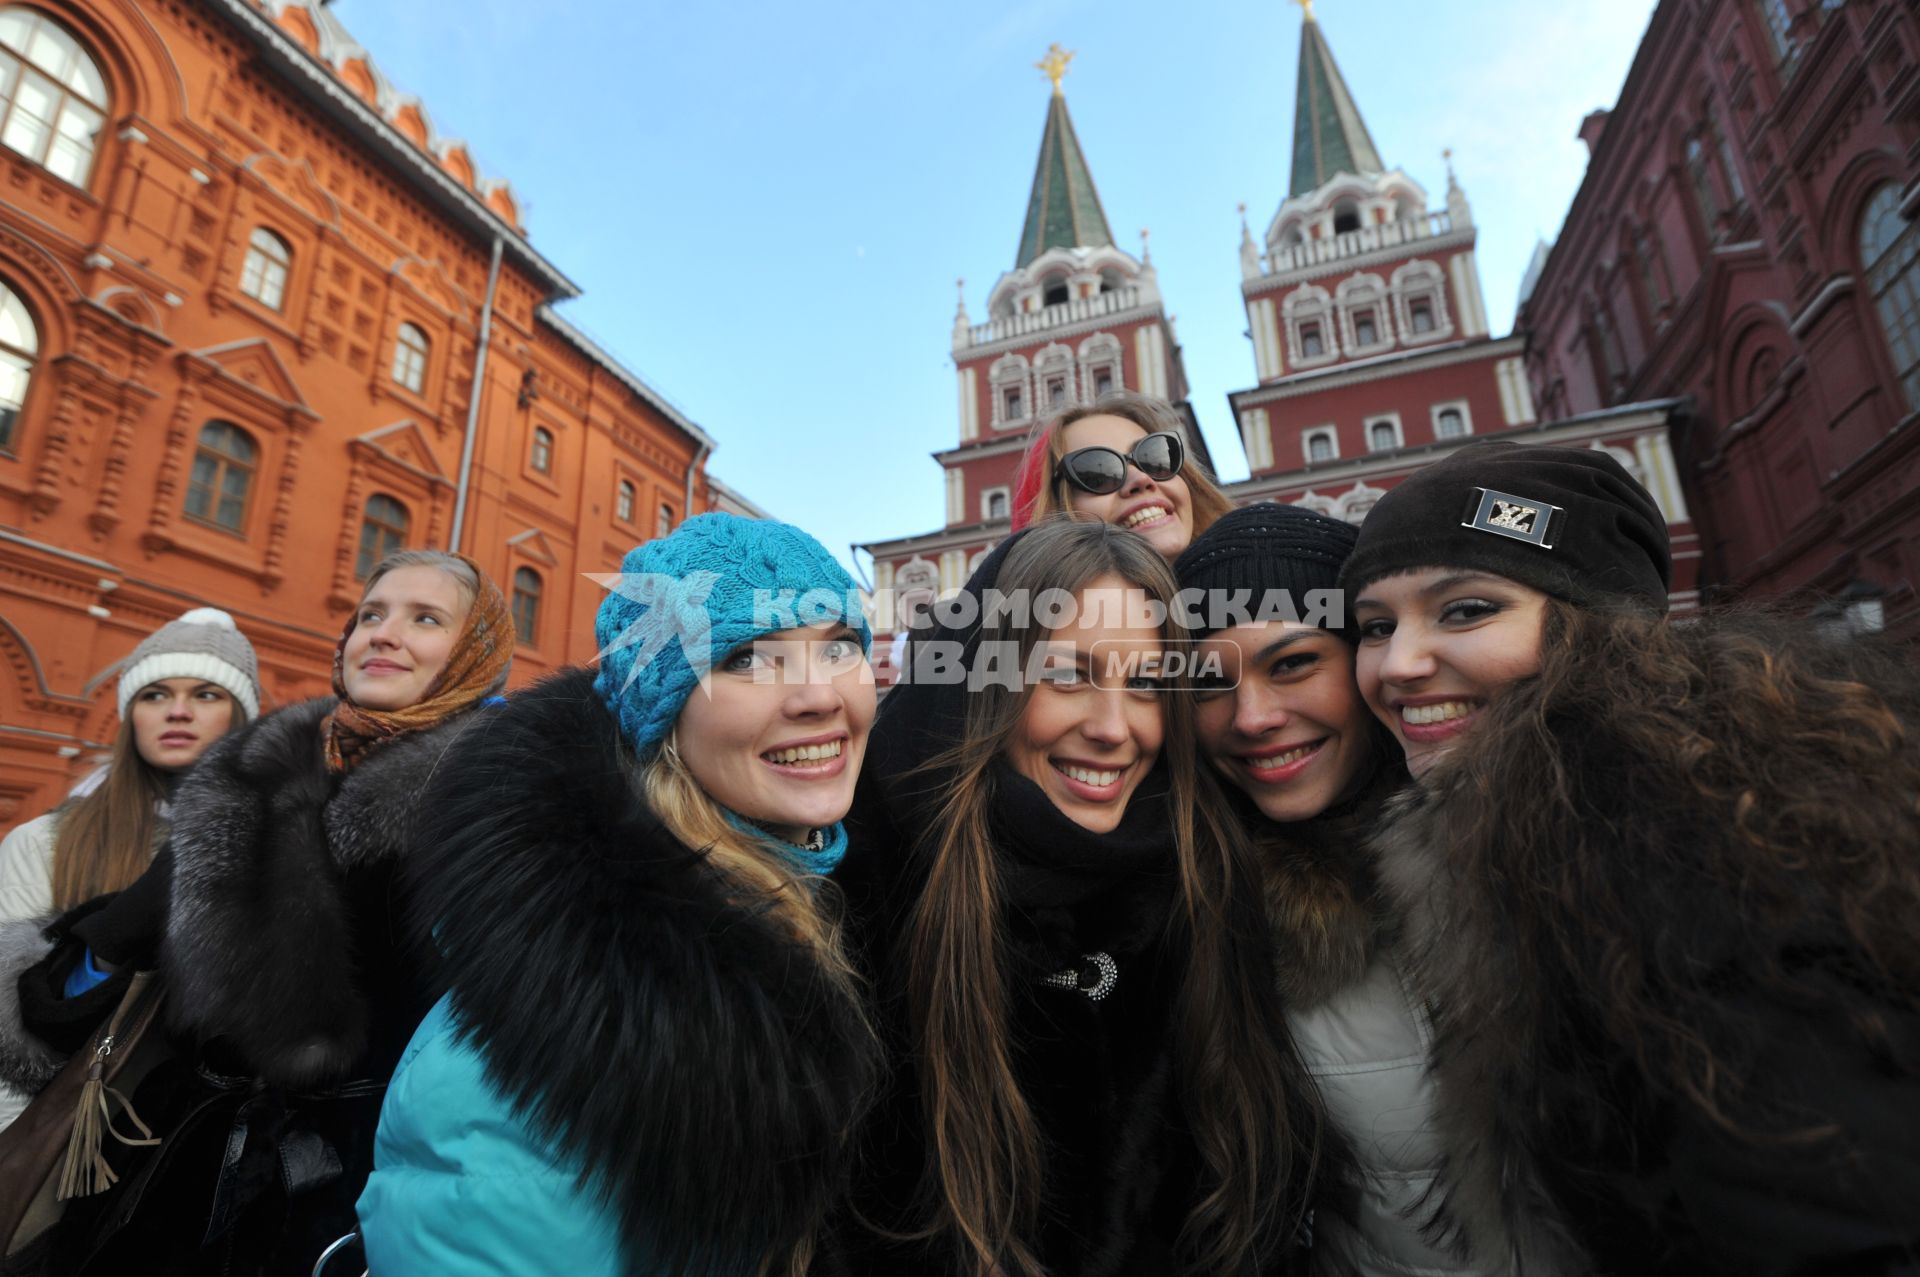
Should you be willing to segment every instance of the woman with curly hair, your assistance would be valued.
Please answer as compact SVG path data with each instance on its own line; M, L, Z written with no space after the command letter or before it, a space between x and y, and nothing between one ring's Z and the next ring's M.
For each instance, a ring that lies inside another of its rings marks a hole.
M1432 1006L1448 1173L1441 1221L1453 1241L1506 1272L1566 1274L1893 1274L1920 1266L1920 737L1920 680L1909 654L1877 641L1832 638L1794 617L1737 611L1669 621L1666 522L1651 496L1607 455L1594 451L1489 443L1470 446L1408 478L1375 506L1341 577L1359 626L1358 682L1370 706L1396 735L1416 779L1379 842L1381 878L1401 913L1416 986Z

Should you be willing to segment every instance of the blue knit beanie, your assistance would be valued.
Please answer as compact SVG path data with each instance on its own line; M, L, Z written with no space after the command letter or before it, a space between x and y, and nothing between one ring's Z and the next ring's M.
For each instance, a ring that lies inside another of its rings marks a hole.
M841 620L855 631L869 653L872 639L852 578L818 541L793 525L712 512L689 519L668 537L641 544L626 555L619 575L594 578L611 589L595 620L601 662L595 686L634 748L644 755L669 733L684 704L711 666L751 641L782 630Z

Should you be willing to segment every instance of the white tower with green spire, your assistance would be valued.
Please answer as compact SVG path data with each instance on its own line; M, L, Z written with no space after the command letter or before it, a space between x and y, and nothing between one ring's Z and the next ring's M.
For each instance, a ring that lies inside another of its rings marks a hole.
M1431 209L1426 191L1403 170L1386 166L1309 1L1297 0L1303 8L1287 194L1257 241L1242 214L1239 254L1243 293L1258 385L1230 396L1253 478L1241 497L1286 496L1300 474L1338 465L1356 471L1346 499L1328 498L1327 484L1305 485L1313 504L1343 517L1360 518L1382 489L1366 476L1392 469L1391 456L1409 449L1527 424L1535 417L1523 374L1521 341L1490 336L1474 253L1477 235L1469 204L1448 163L1445 207Z
M966 308L964 286L952 326L950 347L957 378L958 429L955 446L934 455L945 471L945 524L941 531L864 546L873 555L875 589L934 594L959 588L980 556L1009 531L1014 473L1033 429L1059 412L1123 387L1162 397L1183 408L1189 391L1177 341L1164 307L1143 229L1138 257L1117 245L1067 107L1061 83L1073 54L1054 44L1038 65L1052 83L1044 127L1013 268L1000 275L987 294L985 321L976 323ZM1189 451L1212 464L1187 409Z

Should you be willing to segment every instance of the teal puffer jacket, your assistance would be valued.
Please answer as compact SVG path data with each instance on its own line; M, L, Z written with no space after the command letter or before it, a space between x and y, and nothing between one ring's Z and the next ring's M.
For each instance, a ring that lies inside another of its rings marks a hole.
M357 1209L370 1272L386 1277L517 1277L527 1274L564 1273L572 1277L617 1277L622 1272L617 1224L611 1213L577 1188L581 1166L540 1143L485 1076L482 1057L457 1039L450 1000L442 997L416 1031L391 1082L376 1138L375 1167Z

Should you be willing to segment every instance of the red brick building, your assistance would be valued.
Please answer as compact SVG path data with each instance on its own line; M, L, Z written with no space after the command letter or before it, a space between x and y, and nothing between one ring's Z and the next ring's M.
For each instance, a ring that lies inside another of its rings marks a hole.
M268 706L325 691L330 650L369 562L398 545L454 546L473 555L509 591L522 640L515 681L594 655L591 620L600 592L580 574L611 569L627 548L714 504L745 505L706 477L712 439L552 308L579 289L528 240L512 190L477 172L464 144L441 135L422 103L395 88L319 0L38 0L0 4L0 831L50 806L115 728L109 668L152 628L200 603L228 608L258 650Z
M1691 403L1675 438L1681 478L1701 532L1701 586L1712 596L1791 596L1835 611L1853 602L1857 623L1920 630L1920 227L1920 23L1911 4L1890 0L1661 0L1612 112L1596 111L1580 128L1592 151L1588 173L1521 309L1529 380L1543 412L1572 415L1682 395Z

